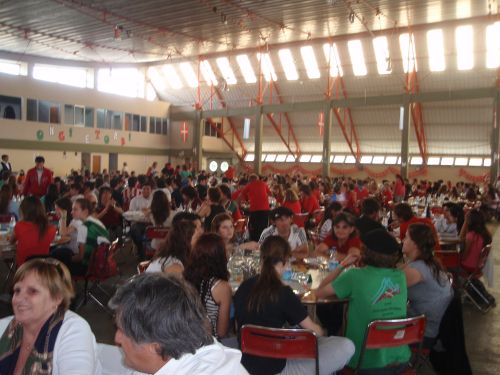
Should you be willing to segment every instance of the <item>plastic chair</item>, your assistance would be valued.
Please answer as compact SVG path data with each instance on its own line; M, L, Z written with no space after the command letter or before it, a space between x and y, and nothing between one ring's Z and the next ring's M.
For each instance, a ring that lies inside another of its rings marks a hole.
M147 226L145 233L145 244L144 248L146 257L148 258L152 258L157 250L151 247L151 240L156 239L163 239L168 235L169 228L161 226Z
M307 221L309 217L309 213L301 213L299 214L294 214L293 219L293 223L297 225L298 227L303 228L304 228Z
M360 354L358 364L354 372L355 375L360 371L365 353L367 349L381 349L401 346L405 345L418 344L418 355L422 351L422 347L425 329L426 319L424 315L405 319L383 320L375 320L368 325L363 345ZM414 371L411 369L403 373L406 374L414 374Z
M316 375L319 375L318 344L316 334L312 331L300 329L286 329L272 328L254 325L243 325L241 329L241 349L242 353L263 357L282 359L315 359Z
M466 278L463 286L463 290L465 297L469 299L481 312L485 313L491 309L493 305L486 295L486 291L479 287L473 280L478 279L482 276L482 271L486 263L488 258L491 251L491 243L482 248L479 257L478 262L475 268L471 272L462 274Z
M312 215L315 225L319 225L323 218L325 209L323 208L322 208L315 210L312 214Z

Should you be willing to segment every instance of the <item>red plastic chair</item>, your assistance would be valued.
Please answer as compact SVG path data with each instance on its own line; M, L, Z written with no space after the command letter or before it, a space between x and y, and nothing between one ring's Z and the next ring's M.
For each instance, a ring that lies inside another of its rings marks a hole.
M298 227L303 228L305 227L305 223L306 223L309 217L309 213L302 213L298 214L294 214L293 219L293 223L297 225Z
M168 234L169 228L164 227L160 226L148 226L146 229L145 234L146 242L144 248L145 246L145 254L147 258L149 258L153 257L156 250L152 248L151 247L151 240L156 239L162 239L166 238L167 234Z
M426 318L423 314L419 316L405 319L383 320L375 320L369 324L366 332L357 367L352 373L356 374L360 371L365 353L367 349L381 349L401 346L406 345L418 344L418 349L417 353L421 354L424 335L425 332ZM415 374L414 369L410 369L402 374Z
M442 265L446 267L448 270L453 269L458 269L460 266L460 253L456 250L439 250L434 252L435 256L441 261Z
M241 349L242 353L263 357L282 359L315 359L316 375L319 375L318 344L316 334L310 330L296 329L284 329L272 328L254 325L243 325L241 329Z

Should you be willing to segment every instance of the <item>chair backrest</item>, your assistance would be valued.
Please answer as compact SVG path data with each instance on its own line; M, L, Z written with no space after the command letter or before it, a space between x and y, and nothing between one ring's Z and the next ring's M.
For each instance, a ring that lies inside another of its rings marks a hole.
M242 219L238 219L234 224L234 232L240 234L245 232L247 224L247 219L245 218L240 218Z
M491 249L491 244L488 244L482 248L479 256L477 266L473 274L481 273L486 263L490 253Z
M371 322L368 326L365 336L363 347L362 347L358 364L358 369L361 368L363 357L367 349L379 349L395 347L414 344L420 344L419 352L420 351L424 336L426 320L424 315L404 319L384 320L376 320Z
M305 226L305 224L309 217L309 213L301 213L299 214L294 214L293 219L293 223L297 225L299 227L304 228Z
M312 214L313 219L314 217L315 224L319 224L322 220L324 215L325 209L323 208L322 208L315 210Z
M3 214L1 215L0 216L0 223L2 224L6 224L10 223L10 222L12 215L10 214Z
M302 359L307 358L318 359L317 335L312 331L300 329L282 329L265 327L253 325L244 325L241 329L241 351L244 353L263 357L285 359Z
M168 233L169 229L169 228L158 226L148 226L146 229L146 237L149 239L161 239L166 237Z
M112 244L106 243L99 244L92 252L87 272L87 276L101 280L105 280L118 274L118 269L114 256L120 245L117 239Z

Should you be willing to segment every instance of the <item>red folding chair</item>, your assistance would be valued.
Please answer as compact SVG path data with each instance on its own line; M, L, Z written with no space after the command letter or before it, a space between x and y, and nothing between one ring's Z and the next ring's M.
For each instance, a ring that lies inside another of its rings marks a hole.
M282 359L315 359L316 375L320 375L319 374L318 344L316 335L313 331L300 329L286 329L272 328L248 324L241 327L241 349L242 353L263 357Z
M145 254L147 258L151 258L155 255L156 250L151 247L151 241L154 239L162 239L166 238L167 234L168 234L169 228L164 227L160 226L148 226L146 229L145 234L146 242L144 247L145 249Z
M309 213L302 213L298 214L294 214L293 219L293 223L297 225L298 227L303 228L305 227L305 223L306 223L309 217Z
M419 316L405 319L383 320L375 320L368 325L363 345L361 349L358 365L355 370L349 369L344 369L347 374L351 373L356 374L360 371L366 350L380 349L396 347L406 345L418 344L418 348L417 355L421 354L423 341L425 330L426 318L423 314ZM409 369L400 375L406 375L415 374L414 369Z
M460 266L460 253L456 250L436 250L434 253L437 258L441 261L442 265L446 267L448 270L453 269L458 269Z
M485 295L486 292L484 288L482 289L475 284L474 279L478 279L483 275L482 271L487 261L491 251L491 243L482 248L480 253L476 267L472 270L467 271L463 271L461 276L466 279L462 287L465 296L482 312L485 313L491 309L493 305L490 301Z

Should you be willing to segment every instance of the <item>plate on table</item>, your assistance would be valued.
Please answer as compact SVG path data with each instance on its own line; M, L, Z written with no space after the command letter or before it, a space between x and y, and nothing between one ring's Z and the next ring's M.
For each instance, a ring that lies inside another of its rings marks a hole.
M309 257L303 259L304 263L310 267L314 267L318 268L323 265L326 264L326 260L321 257Z

